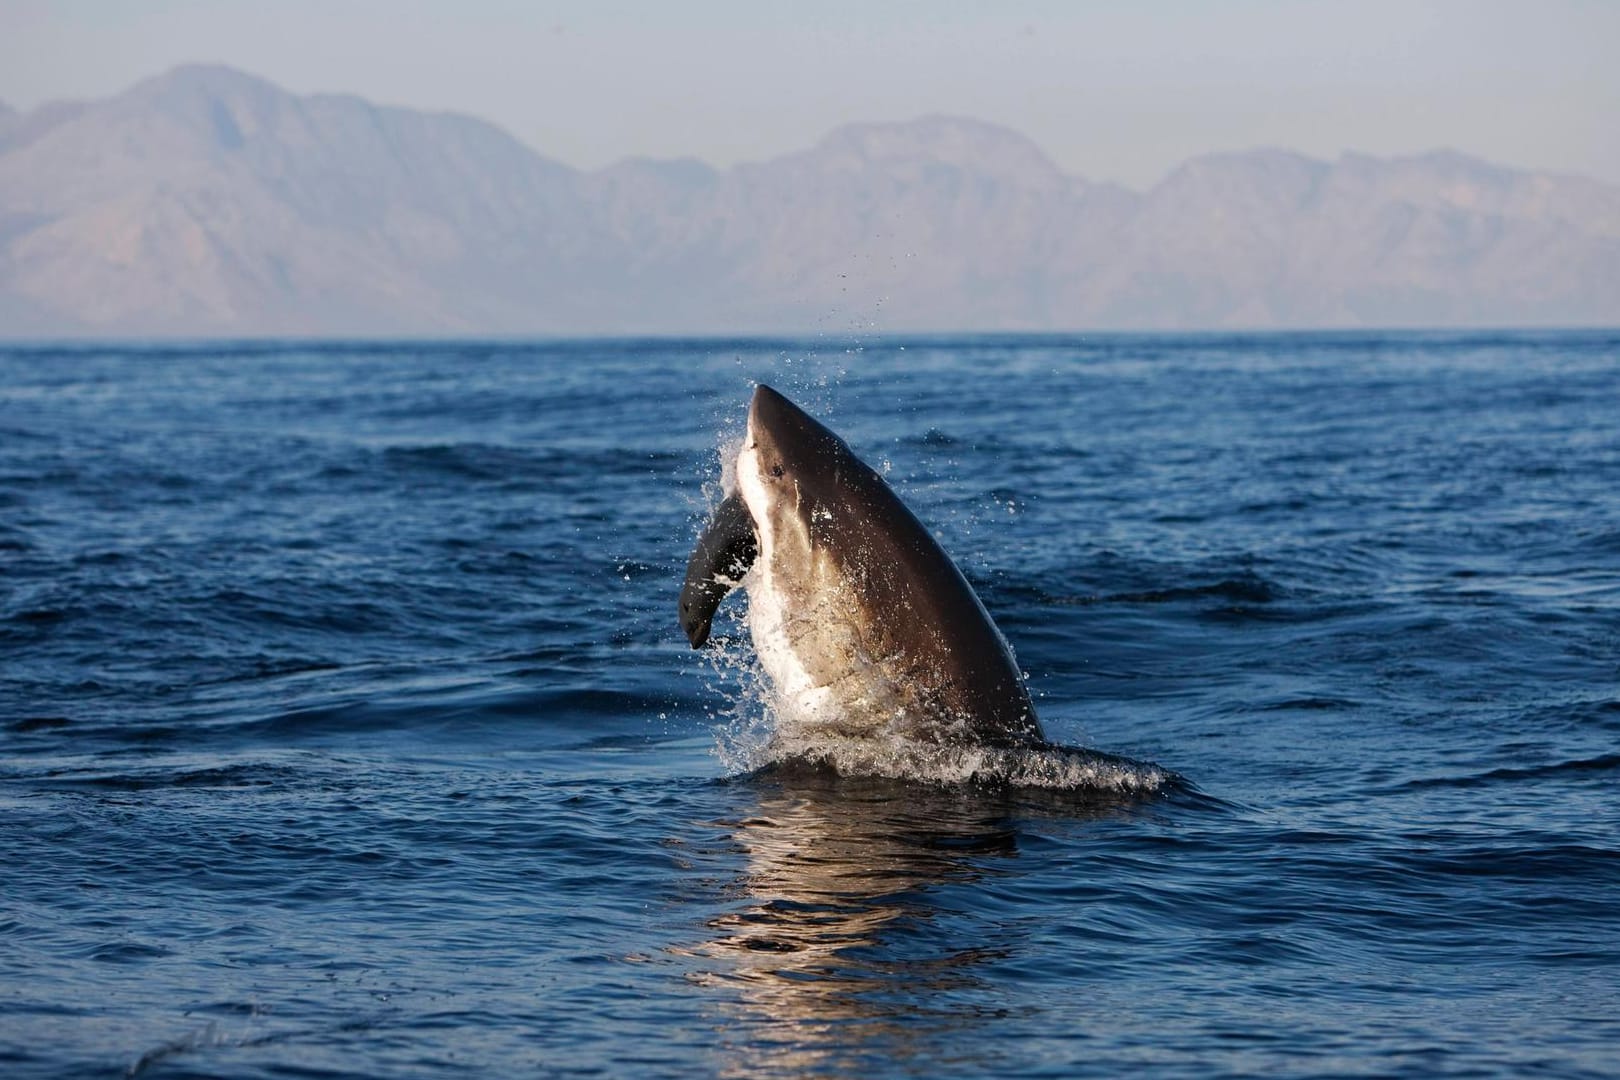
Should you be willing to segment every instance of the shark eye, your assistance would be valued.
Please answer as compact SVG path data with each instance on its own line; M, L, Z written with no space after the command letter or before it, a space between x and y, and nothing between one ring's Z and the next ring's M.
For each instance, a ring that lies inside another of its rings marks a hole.
M769 471L771 476L775 478L779 478L783 476L785 471L782 465L779 463L772 466Z

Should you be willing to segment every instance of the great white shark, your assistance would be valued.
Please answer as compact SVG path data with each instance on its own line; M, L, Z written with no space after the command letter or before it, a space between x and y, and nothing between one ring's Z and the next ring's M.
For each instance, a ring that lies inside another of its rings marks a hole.
M750 401L745 436L735 462L735 487L719 504L690 557L680 600L680 622L694 648L705 646L718 605L739 584L748 591L750 636L785 719L806 729L857 738L895 737L926 743L1010 748L1045 745L1045 738L1012 651L960 570L878 473L858 458L841 438L775 390L759 384Z

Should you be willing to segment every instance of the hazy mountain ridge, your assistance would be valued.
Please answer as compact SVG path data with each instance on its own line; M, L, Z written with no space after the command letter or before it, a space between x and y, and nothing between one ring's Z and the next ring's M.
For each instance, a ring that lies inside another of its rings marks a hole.
M1145 193L1067 176L1028 138L989 124L946 117L842 127L803 152L719 171L695 160L630 160L590 173L548 159L478 118L372 105L351 95L296 96L226 67L182 67L103 102L51 104L25 114L0 108L0 335L73 333L169 335L829 331L861 329L1027 329L1413 325L1612 324L1620 320L1620 188L1581 178L1509 170L1449 151L1388 160L1353 154L1326 163L1280 149L1209 155L1189 160Z

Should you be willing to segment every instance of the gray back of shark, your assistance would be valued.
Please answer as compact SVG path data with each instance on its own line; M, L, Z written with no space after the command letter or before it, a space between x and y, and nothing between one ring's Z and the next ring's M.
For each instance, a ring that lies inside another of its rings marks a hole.
M681 623L695 649L706 643L712 616L729 589L746 577L755 649L778 692L797 704L801 718L847 735L875 735L881 731L934 742L1014 746L1044 741L1034 708L1009 648L965 578L935 540L877 473L860 460L838 436L775 391L761 384L750 403L747 435L737 463L737 490L723 502L691 556L681 598Z

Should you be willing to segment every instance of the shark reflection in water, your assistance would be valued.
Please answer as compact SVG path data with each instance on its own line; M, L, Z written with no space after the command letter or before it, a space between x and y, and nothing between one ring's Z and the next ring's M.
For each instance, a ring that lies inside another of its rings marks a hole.
M1006 1015L996 983L997 967L1017 968L1022 934L1017 926L997 922L997 889L1017 888L1020 825L1034 818L1058 815L1071 821L1119 812L1122 800L1028 800L1008 792L847 777L807 766L778 766L741 781L758 789L757 814L729 824L747 859L740 908L709 923L716 936L695 951L719 964L694 977L721 997L722 1074L753 1075L763 1072L851 1075L878 1061L994 1070L1003 1051L993 1039L972 1039L973 1029Z

